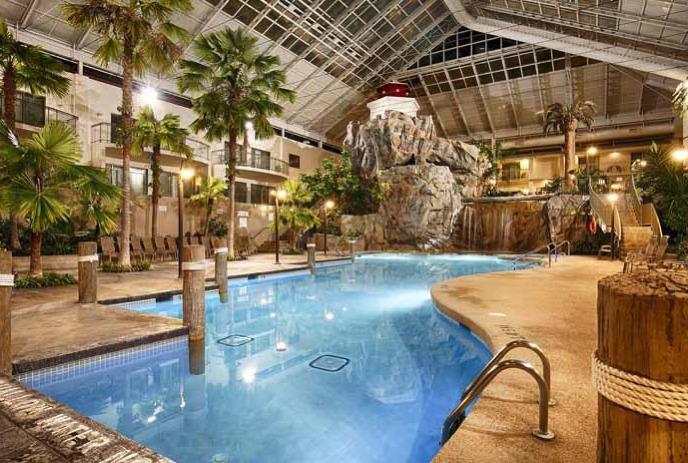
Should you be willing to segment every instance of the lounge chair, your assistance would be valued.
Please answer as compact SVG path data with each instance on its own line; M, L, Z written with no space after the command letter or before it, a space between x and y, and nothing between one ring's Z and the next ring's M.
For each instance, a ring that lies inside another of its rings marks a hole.
M161 260L166 260L169 258L173 257L173 253L166 247L165 242L165 238L161 236L156 236L155 239L156 253L160 256Z
M144 257L152 259L150 261L154 261L158 255L153 244L152 238L145 237L141 239L143 246Z
M652 252L649 254L641 256L638 260L634 261L633 267L639 267L643 266L650 270L664 266L664 261L668 245L669 236L665 235L660 238L658 243Z
M107 258L109 262L111 262L118 257L119 254L116 249L115 244L113 237L108 236L104 236L99 238L101 249L101 258L103 259Z
M657 236L653 235L648 241L645 247L641 250L637 252L630 253L625 257L624 262L623 273L631 273L636 263L647 259L654 254L656 249L658 245L658 241Z
M145 256L145 252L141 244L141 238L137 236L132 235L130 239L130 250L132 258L137 259L143 260Z
M169 235L165 237L165 241L167 245L167 247L171 255L176 259L178 258L179 252L177 243L178 241L177 237L174 237Z

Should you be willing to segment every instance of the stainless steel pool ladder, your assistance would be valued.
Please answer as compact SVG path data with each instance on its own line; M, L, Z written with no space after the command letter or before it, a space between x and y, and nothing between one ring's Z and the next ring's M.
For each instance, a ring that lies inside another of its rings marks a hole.
M557 245L553 242L548 243L548 244L540 246L530 251L525 253L518 256L513 260L514 269L515 271L517 262L525 260L526 258L530 256L546 249L547 251L548 262L548 266L551 267L552 261L552 255L556 246Z
M539 439L547 441L554 439L555 435L548 427L548 408L556 403L551 397L551 373L549 360L542 350L537 344L524 340L515 340L508 343L499 350L465 389L461 397L461 401L444 422L442 430L442 436L440 444L444 445L449 438L455 433L465 419L465 411L492 380L502 371L513 368L525 371L536 381L539 391L539 427L532 431L532 435ZM510 351L517 348L526 348L536 353L542 362L542 376L531 364L518 360L502 360Z
M557 262L559 253L559 249L566 245L566 255L570 257L571 251L571 244L569 240L564 240L556 244L552 243L550 244L554 244L553 250L555 258L555 262Z

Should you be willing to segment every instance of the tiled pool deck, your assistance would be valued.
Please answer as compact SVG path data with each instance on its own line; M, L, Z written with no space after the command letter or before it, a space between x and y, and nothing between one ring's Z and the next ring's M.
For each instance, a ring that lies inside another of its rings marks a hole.
M597 344L597 318L596 311L597 283L602 277L622 271L622 263L575 256L562 259L550 269L537 268L519 272L494 273L464 277L440 283L433 288L433 299L444 313L466 325L487 342L494 351L513 339L522 338L538 343L549 357L552 369L552 394L558 403L550 409L550 426L557 436L553 442L542 442L531 437L530 432L537 427L537 389L532 378L520 371L504 372L487 388L471 413L458 431L435 458L435 463L463 462L593 462L596 458L597 396L591 381L591 355ZM516 349L509 358L527 359L539 369L539 362L528 350Z

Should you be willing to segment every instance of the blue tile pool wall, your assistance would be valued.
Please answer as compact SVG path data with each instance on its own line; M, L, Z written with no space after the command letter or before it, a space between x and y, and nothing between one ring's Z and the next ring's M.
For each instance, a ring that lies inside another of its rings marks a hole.
M83 377L87 375L138 362L153 359L158 359L162 354L186 352L188 343L187 336L181 336L176 338L155 342L118 351L69 362L55 366L19 374L16 379L31 388L39 389L43 386L56 384L64 381Z
M230 287L229 300L223 304L214 290L206 295L206 344L196 353L184 342L152 356L132 356L99 370L76 369L34 379L34 386L64 404L179 462L258 462L425 463L437 452L442 421L456 404L461 390L491 356L487 348L465 328L443 317L433 306L428 291L434 282L460 275L511 269L511 263L492 258L449 258L414 256L361 256L356 263L322 268L313 276L307 272L274 279L254 279ZM154 306L140 305L139 310L181 317L181 301L169 299ZM339 371L322 371L308 365L323 355L346 358L349 362ZM238 333L255 338L249 343L235 347L222 346L217 340ZM277 349L279 342L286 343L284 352Z

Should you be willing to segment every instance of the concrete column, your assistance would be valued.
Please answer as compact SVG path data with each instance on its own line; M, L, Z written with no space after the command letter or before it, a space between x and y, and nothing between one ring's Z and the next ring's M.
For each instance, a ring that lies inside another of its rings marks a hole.
M316 251L316 244L314 243L308 243L307 246L308 265L310 269L313 274L315 273L315 267L316 259L315 255Z
M205 332L205 287L204 283L205 277L205 247L202 245L188 245L183 247L183 262L182 266L183 278L183 324L189 328L189 341L204 340Z
M220 298L221 302L226 303L228 298L227 261L228 251L226 239L223 239L214 251L215 257L215 281L218 286Z
M95 303L97 300L97 269L98 265L97 242L80 242L78 245L78 299L80 303Z
M11 337L11 316L10 301L14 279L12 272L12 256L11 252L4 250L0 250L0 374L11 376L12 372Z

